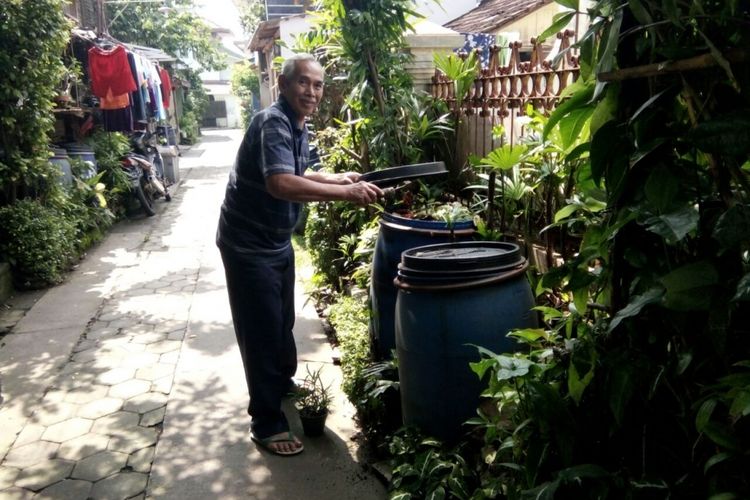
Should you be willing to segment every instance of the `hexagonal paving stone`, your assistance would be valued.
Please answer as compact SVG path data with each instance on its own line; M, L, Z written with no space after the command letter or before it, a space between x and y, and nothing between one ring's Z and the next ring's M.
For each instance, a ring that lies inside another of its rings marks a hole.
M130 326L125 329L124 333L130 336L140 336L148 334L153 333L154 329L154 325L146 323L141 322Z
M60 443L64 442L82 435L88 433L92 426L94 420L77 417L75 417L53 425L47 428L43 434L41 439L48 441Z
M98 482L93 487L90 496L99 500L121 500L126 498L130 498L144 491L146 487L148 475L136 472L122 472Z
M128 381L115 385L110 388L109 395L111 397L118 398L126 400L145 393L150 390L150 385L148 381L132 379Z
M74 416L78 409L78 405L64 402L52 402L48 403L45 401L42 406L35 411L31 418L31 422L46 426L49 426L66 420Z
M1 491L2 499L5 500L31 500L35 495L34 493L28 490L18 487L13 487Z
M187 320L173 320L166 320L162 321L155 327L155 331L162 333L171 333L176 331L180 331L184 332L187 327Z
M131 411L143 414L164 406L167 402L167 396L161 393L150 392L148 393L139 395L127 400L124 404L123 409L127 411Z
M88 385L68 392L70 393L65 397L65 401L68 402L83 405L104 398L107 394L110 388L105 385Z
M81 406L78 411L78 416L94 420L115 412L122 408L124 401L123 399L110 397L106 397L95 401L91 402Z
M121 334L120 330L116 328L109 327L106 323L102 323L101 325L96 327L92 327L86 334L88 339L93 340L101 340L105 339L114 338Z
M132 368L124 368L120 367L118 368L114 368L105 372L100 374L97 378L97 381L106 385L115 385L134 378L136 369Z
M59 444L47 441L37 441L18 447L12 448L5 458L3 465L22 469L51 458L59 448Z
M35 491L41 490L66 478L73 469L75 462L58 459L53 459L38 463L33 466L23 469L15 481L15 485L21 487Z
M165 376L169 376L173 374L175 370L175 366L169 364L157 363L151 366L138 369L135 374L135 378L143 380L152 381L156 380Z
M17 435L15 442L13 443L16 447L25 445L35 441L39 440L46 429L46 427L39 424L30 423L25 425L21 432Z
M137 472L149 473L151 469L155 453L155 446L151 446L137 451L131 454L128 460L127 465Z
M142 352L144 353L131 354L125 359L119 365L125 367L139 368L146 367L156 363L159 361L159 355L154 353Z
M158 354L162 354L180 349L182 342L174 340L164 340L159 342L150 344L146 346L146 352L149 352Z
M126 465L128 458L128 454L111 451L102 451L86 458L78 462L72 472L71 477L75 479L81 479L94 482L107 477L119 471Z
M139 422L140 416L136 413L121 410L101 418L95 420L91 430L92 432L109 436L118 434L127 429L137 427Z
M172 351L174 352L169 352L161 355L159 359L159 363L164 363L169 364L176 365L179 359L180 351Z
M120 434L112 437L109 444L108 449L112 451L116 451L129 454L146 447L152 446L156 444L158 437L158 430L154 428L137 427L128 429Z
M164 394L170 394L173 383L174 377L173 375L170 375L159 379L153 382L151 389L152 392L158 392Z
M185 330L177 330L179 331L175 331L168 334L168 340L170 340L183 341L185 336L186 332Z
M140 422L140 426L145 427L151 427L158 424L163 422L166 411L166 405L146 413L142 415Z
M82 480L66 479L42 490L38 495L34 497L34 500L49 500L72 499L82 499L89 498L89 493L93 486L91 482Z
M19 469L11 467L0 466L0 490L2 490L11 487L15 481L16 477L18 476L21 471ZM130 457L133 459L133 456Z
M92 433L88 433L63 443L62 443L57 453L57 457L69 460L81 460L98 452L106 450L109 442L109 437L104 435Z

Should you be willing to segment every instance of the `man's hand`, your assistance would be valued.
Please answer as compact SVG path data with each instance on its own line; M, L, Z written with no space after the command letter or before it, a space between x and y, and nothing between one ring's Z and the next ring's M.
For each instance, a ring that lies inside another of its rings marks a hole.
M344 173L338 174L340 178L340 184L350 184L358 182L362 174L355 172L346 172Z
M383 192L377 185L362 181L350 184L347 186L348 190L348 200L359 205L365 206L376 201L385 194Z

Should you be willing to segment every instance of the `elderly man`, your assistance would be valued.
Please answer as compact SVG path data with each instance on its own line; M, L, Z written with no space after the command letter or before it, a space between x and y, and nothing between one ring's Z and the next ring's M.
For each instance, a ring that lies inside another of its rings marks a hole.
M219 221L217 241L223 260L235 332L243 362L250 399L248 412L251 416L251 438L260 446L277 455L294 455L303 451L303 444L291 432L281 406L282 399L292 388L297 365L295 344L293 336L295 271L291 236L300 212L300 202L343 200L366 206L384 193L376 186L359 180L358 173L331 174L320 172L307 172L309 149L305 119L315 111L323 94L324 76L321 65L310 54L297 54L285 60L278 81L281 95L276 103L255 115L240 146L229 179Z

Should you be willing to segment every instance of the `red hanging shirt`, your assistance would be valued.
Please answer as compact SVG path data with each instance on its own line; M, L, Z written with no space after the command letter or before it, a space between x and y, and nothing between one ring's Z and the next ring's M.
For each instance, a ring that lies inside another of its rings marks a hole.
M128 60L126 49L122 46L117 46L111 50L105 50L95 46L88 50L89 72L92 89L95 95L100 98L105 98L108 94L117 96L131 92L137 89Z
M160 67L159 74L161 80L162 102L165 109L169 108L171 92L172 90L171 80L169 74L166 69Z

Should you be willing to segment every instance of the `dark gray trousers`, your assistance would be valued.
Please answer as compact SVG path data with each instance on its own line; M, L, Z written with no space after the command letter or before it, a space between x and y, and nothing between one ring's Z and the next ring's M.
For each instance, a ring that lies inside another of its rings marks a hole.
M294 296L295 273L293 249L290 244L289 250L275 256L242 255L225 248L220 248L225 271L228 292L235 332L243 363L250 399L248 411L252 418L251 429L256 436L262 438L289 430L289 426L281 407L281 401L288 391L290 382L296 371L297 365L296 347L292 331L295 319Z

